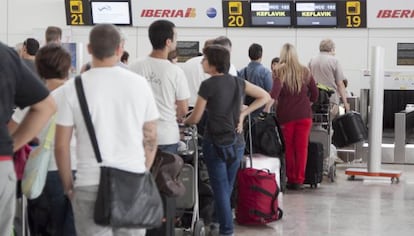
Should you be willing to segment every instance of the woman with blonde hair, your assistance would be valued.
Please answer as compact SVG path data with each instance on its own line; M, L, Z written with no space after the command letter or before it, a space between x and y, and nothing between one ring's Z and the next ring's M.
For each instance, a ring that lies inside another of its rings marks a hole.
M275 100L276 108L276 114L281 125L286 147L286 159L287 189L301 189L305 178L305 172L307 157L308 143L308 139L312 123L312 116L311 103L316 101L318 94L318 90L314 79L308 69L299 62L296 50L292 44L286 43L282 48L280 56L280 64L277 68L273 70L273 85L271 93L271 97Z

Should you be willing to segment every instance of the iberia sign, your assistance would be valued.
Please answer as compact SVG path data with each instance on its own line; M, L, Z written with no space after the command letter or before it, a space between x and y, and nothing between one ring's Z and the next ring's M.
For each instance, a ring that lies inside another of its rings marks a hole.
M372 0L367 2L367 24L368 28L414 28L414 1L400 0Z
M154 21L158 19L164 19L172 21L177 27L222 27L222 0L173 0L175 1L167 0L135 0L131 1L132 7L131 5L134 26L147 27Z

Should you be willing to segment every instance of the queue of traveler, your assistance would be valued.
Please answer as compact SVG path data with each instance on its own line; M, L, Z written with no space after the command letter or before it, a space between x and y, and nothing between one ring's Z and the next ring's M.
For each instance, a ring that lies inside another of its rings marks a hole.
M310 60L308 67L301 64L294 45L287 43L281 48L280 55L271 61L271 71L262 65L263 47L255 42L248 48L249 64L238 72L231 62L232 43L228 37L220 36L206 41L201 55L191 59L180 65L176 64L177 32L174 23L166 20L156 20L149 26L148 33L152 49L148 56L131 61L124 49L125 39L116 26L105 24L94 26L89 35L88 51L92 58L82 71L81 78L104 164L123 170L138 173L149 172L158 149L176 154L180 140L178 123L192 125L202 121L204 130L202 149L209 176L215 202L215 212L210 233L223 236L234 235L233 215L231 205L231 196L237 172L244 154L243 122L251 112L254 116L272 106L280 123L285 141L288 188L297 190L302 188L307 158L307 149L312 121L311 104L316 101L318 94L316 81L337 90L331 102L337 105L341 96L346 110L350 110L345 95L344 77L340 64L334 56L335 46L332 40L322 40L320 44L320 54ZM173 236L176 215L175 199L162 195L164 218L159 228L149 229L114 227L96 224L93 217L95 200L97 196L100 172L80 108L75 89L74 80L67 77L71 62L70 54L59 44L63 32L57 27L48 27L45 36L47 44L39 48L39 42L29 37L18 48L19 54L4 44L0 44L0 78L2 82L0 88L1 107L0 158L1 189L0 204L0 235L11 235L18 230L14 222L16 199L16 180L13 165L13 153L32 140L42 143L46 137L50 126L57 126L52 145L55 154L50 160L45 187L39 197L28 201L29 228L32 235L163 235ZM189 106L194 108L188 117ZM336 105L331 112L336 115Z

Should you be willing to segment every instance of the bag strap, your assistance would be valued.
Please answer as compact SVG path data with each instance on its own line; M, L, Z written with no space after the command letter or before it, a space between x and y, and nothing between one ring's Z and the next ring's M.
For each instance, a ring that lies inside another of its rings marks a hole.
M76 91L78 98L81 110L86 126L89 135L93 148L97 162L101 164L102 160L98 144L96 137L95 131L91 118L85 94L84 92L82 80L80 75L79 75L75 77L75 83Z
M247 76L247 66L243 69L244 71L244 78L245 80L250 82L249 78L251 78L251 75L254 75L255 70L256 72L257 66L254 68L253 69L250 73L250 76Z
M44 140L44 142L42 146L46 149L51 149L51 145L54 139L55 130L56 130L55 116L54 115L51 119L46 136Z

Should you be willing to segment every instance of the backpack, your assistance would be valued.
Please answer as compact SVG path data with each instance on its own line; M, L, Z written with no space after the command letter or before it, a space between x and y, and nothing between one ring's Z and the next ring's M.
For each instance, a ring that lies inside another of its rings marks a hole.
M176 197L181 196L185 194L185 187L180 178L179 177L184 164L183 159L179 155L167 152L162 151L158 148L156 155L151 171L153 175L160 193L161 192L167 196L172 197Z
M328 113L329 111L330 97L335 93L334 89L331 88L326 86L319 83L317 83L317 89L318 87L319 94L318 98L316 102L312 104L312 111L315 113Z
M251 120L251 133L253 150L250 150L249 145L246 145L246 153L260 153L268 156L275 157L280 157L284 154L285 150L284 141L281 129L274 114L270 113L261 113L260 115ZM245 132L245 137L246 143L250 143L248 132ZM244 130L248 130L248 120L244 126Z

